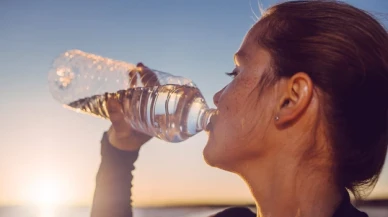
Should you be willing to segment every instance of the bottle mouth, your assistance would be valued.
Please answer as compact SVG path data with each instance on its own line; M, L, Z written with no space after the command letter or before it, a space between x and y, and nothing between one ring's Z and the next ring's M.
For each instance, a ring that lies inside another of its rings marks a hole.
M212 116L213 116L218 113L218 110L216 109L208 109L204 111L200 119L200 123L198 127L199 129L197 130L203 130L208 131L211 124L211 120Z

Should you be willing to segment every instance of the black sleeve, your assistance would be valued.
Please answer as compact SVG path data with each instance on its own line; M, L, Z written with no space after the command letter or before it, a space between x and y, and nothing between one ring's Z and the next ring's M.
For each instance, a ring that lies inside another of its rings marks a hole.
M109 142L107 133L105 132L101 141L101 154L102 158L96 179L96 185L91 213L91 217L132 217L131 195L132 181L133 177L132 172L134 169L134 164L138 156L138 151L122 151L112 146Z
M212 216L213 217L256 217L256 214L249 209L245 207L233 207L226 209Z

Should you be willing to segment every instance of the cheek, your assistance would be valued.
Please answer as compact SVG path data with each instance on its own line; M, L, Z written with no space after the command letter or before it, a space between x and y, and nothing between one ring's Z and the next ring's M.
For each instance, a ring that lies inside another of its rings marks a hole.
M247 157L249 155L260 153L264 148L263 142L264 142L268 124L266 120L267 114L270 109L268 104L259 99L259 95L257 85L259 78L237 78L225 88L220 96L218 106L219 114L216 119L212 132L209 137L208 145L205 149L205 153L209 158L212 157L218 159L213 161L226 161L232 164L232 159L236 160Z
M235 78L230 84L226 86L220 97L219 101L218 108L220 112L229 113L236 115L243 109L253 102L257 102L257 96L256 92L258 91L257 85L259 78L256 76L241 76L241 78Z
M242 108L231 108L230 111L236 110L236 113L230 113L224 117L222 117L222 121L216 126L220 128L216 129L222 136L222 140L225 144L225 148L230 149L243 146L253 141L254 137L257 136L257 133L260 133L260 124L261 111L255 109L252 104L248 104L244 105L240 104Z
M245 92L234 92L229 95L225 95L224 101L220 103L219 108L220 112L217 118L217 123L215 129L216 134L218 138L217 139L221 141L225 144L225 148L232 148L235 146L240 146L246 143L251 140L253 135L257 133L258 124L261 120L264 115L264 111L258 102L258 94L253 91L257 90L252 88Z
M250 153L262 153L265 148L266 150L267 138L270 134L271 120L274 105L267 96L260 96L259 100L259 93L253 93L240 96L235 99L235 103L228 105L228 109L226 109L224 113L220 112L220 116L217 120L217 124L215 128L215 132L216 140L221 144L218 144L224 151L236 155L246 155Z

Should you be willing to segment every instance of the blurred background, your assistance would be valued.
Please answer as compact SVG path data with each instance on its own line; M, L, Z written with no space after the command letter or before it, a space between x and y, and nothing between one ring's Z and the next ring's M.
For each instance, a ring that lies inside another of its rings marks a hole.
M244 36L260 14L257 0L199 0L191 1L169 0L127 0L123 1L81 0L0 0L0 136L0 217L29 216L45 217L64 216L89 216L95 182L95 177L100 161L100 140L104 131L108 129L110 122L64 109L52 98L48 90L47 75L53 60L61 53L70 49L77 49L103 56L134 63L141 61L152 68L187 77L192 78L202 92L210 106L214 107L212 95L231 80L224 73L234 69L233 54L239 47ZM206 166L201 154L207 138L205 133L201 133L184 142L173 144L154 139L142 148L136 166L133 193L136 216L185 216L208 213L212 213L222 205L253 204L249 190L238 176ZM388 12L388 0L348 0L347 2L376 14L385 22L384 14ZM376 201L388 200L388 166L384 167L379 183L367 199ZM388 212L380 207L365 208L374 216L388 216ZM146 207L185 206L202 206L195 208L152 208ZM276 0L262 0L261 3L265 8L277 2Z

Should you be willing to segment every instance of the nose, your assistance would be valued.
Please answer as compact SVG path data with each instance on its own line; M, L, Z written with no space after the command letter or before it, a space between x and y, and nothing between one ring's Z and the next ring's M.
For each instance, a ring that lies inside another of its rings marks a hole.
M225 88L225 87L216 93L215 94L213 97L213 101L216 107L217 106L218 108L219 99L221 95Z

